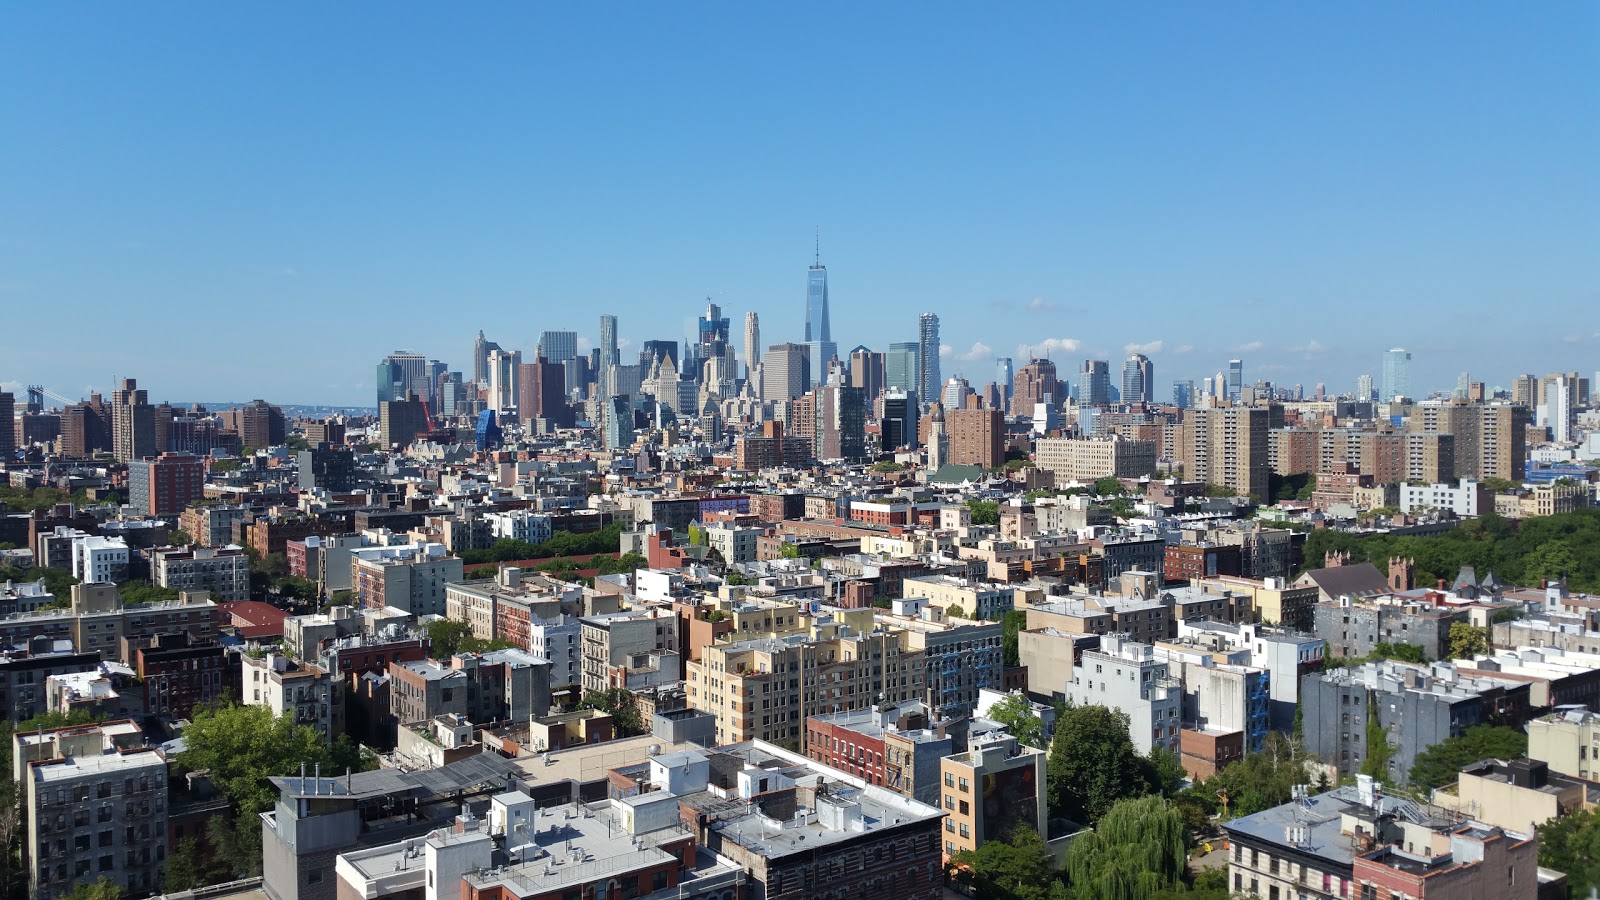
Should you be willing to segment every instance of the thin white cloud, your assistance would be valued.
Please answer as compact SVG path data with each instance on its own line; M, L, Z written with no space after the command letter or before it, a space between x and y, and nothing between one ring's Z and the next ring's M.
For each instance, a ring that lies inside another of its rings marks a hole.
M630 348L634 343L628 338L618 338L617 345L619 350Z
M940 352L939 354L941 358L950 358L955 356L955 349L950 345L946 344L942 344L940 348Z
M1041 297L1035 296L1028 303L1026 308L1030 311L1048 311L1056 308L1056 304Z
M974 362L979 361L993 357L993 348L980 341L974 343L969 350L958 357L961 361Z
M594 348L592 340L586 336L579 335L576 341L576 347L579 352L586 354Z
M1019 345L1017 355L1022 358L1048 357L1056 353L1070 353L1078 351L1082 345L1080 340L1068 338L1049 338L1039 343Z
M1260 351L1264 347L1264 343L1260 341L1252 341L1247 343L1234 347L1234 352L1247 353L1252 353Z
M1193 345L1185 344L1179 346L1172 351L1174 355L1186 355L1193 352L1195 348Z
M281 270L281 275L287 277L296 277L300 274L295 268L285 268Z
M1131 354L1135 353L1147 355L1159 354L1164 349L1164 340L1157 339L1146 343L1129 343L1125 344L1123 349L1125 353Z
M1569 333L1562 338L1562 341L1566 343L1577 343L1583 340L1583 335L1576 333Z

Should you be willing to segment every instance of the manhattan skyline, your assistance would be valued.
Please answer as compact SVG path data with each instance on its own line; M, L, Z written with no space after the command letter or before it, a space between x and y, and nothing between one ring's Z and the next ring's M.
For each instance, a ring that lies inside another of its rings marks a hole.
M0 146L0 290L0 390L36 382L73 397L132 375L158 396L369 405L372 361L402 346L468 372L476 333L531 356L542 331L572 331L592 347L600 311L617 315L622 356L648 339L683 340L708 295L735 320L757 311L763 345L804 340L805 274L818 224L826 235L831 339L841 350L916 340L918 314L936 312L947 351L940 372L987 384L1001 356L1022 364L1042 347L1064 372L1138 351L1154 361L1157 398L1177 379L1203 380L1242 357L1247 378L1349 391L1395 346L1412 351L1414 391L1450 390L1460 370L1501 388L1517 373L1595 369L1600 191L1600 85L1577 77L1600 30L1594 7L1463 8L1450 17L1365 4L1337 9L1063 10L1039 6L982 22L936 6L912 18L842 6L793 11L634 10L616 21L580 10L482 11L441 18L416 9L380 18L317 8L310 20L223 8L184 15L118 8L13 10L0 41L0 103L16 137ZM572 38L605 28L610 55L598 59ZM69 322L99 323L64 342L46 338ZM806 27L820 16L841 23L820 36Z

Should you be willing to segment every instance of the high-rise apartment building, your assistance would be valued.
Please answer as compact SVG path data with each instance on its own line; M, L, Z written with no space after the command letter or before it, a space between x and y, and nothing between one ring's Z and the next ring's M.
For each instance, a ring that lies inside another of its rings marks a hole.
M1239 359L1231 359L1228 364L1227 385L1227 399L1237 403L1242 397L1243 374L1242 376L1243 362Z
M159 517L180 515L190 504L202 499L205 474L204 462L191 454L167 452L151 459L135 460L128 464L129 503L142 514Z
M0 460L9 460L16 450L15 404L14 397L11 393L0 391Z
M127 462L155 455L158 451L155 440L155 425L154 408L149 404L147 391L138 388L136 379L123 379L120 388L113 392L111 411L111 433L113 454L117 460Z
M1501 478L1520 483L1525 477L1526 449L1525 430L1533 421L1533 411L1528 406L1506 402L1478 403L1423 401L1413 409L1409 427L1416 432L1453 435L1453 477L1482 479Z
M415 392L422 400L432 403L436 388L432 381L429 360L421 354L397 350L384 358L378 365L376 382L377 402L404 398L408 392Z
M744 337L744 352L747 378L753 378L756 366L761 363L762 353L758 312L750 311L745 314Z
M1229 487L1239 494L1267 499L1270 471L1268 451L1270 432L1271 411L1265 407L1230 406L1213 408L1199 408L1187 411L1181 429L1180 452L1186 480L1197 481Z
M866 460L864 392L860 388L830 384L815 389L813 393L815 418L814 437L815 456L819 459L859 462Z
M1000 393L999 401L1001 409L1010 409L1014 388L1013 384L1014 376L1012 357L1001 357L996 359L996 383L999 387Z
M1401 397L1411 397L1411 353L1401 348L1392 348L1385 353L1383 358L1381 392L1380 401L1387 403Z
M1036 358L1031 360L1015 374L1010 391L1010 411L1013 416L1030 417L1034 415L1036 405L1042 403L1058 405L1063 399L1055 365L1052 360Z
M919 374L917 386L917 396L919 401L925 405L936 402L942 382L940 363L941 346L938 315L928 311L919 316L919 333L918 352Z
M617 316L610 314L600 315L599 329L600 337L598 350L597 371L600 398L604 401L616 394L613 380L614 376L613 370L619 363L617 337Z
M950 445L949 463L960 465L975 465L990 469L1000 466L1004 462L1005 442L1005 424L1003 411L996 409L952 409L945 413Z
M1103 406L1110 403L1109 363L1102 360L1085 360L1078 379L1078 406Z
M1125 361L1122 373L1122 392L1121 401L1126 404L1139 403L1154 403L1153 365L1149 358L1140 353L1132 353Z
M1372 376L1368 374L1358 375L1356 387L1355 400L1359 402L1370 402L1375 398L1373 380Z

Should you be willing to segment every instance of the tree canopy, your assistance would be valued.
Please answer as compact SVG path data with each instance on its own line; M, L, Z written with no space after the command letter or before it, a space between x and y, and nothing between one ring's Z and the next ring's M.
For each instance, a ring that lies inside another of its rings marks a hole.
M1066 869L1073 896L1079 900L1146 900L1158 891L1181 889L1186 866L1188 833L1181 813L1160 796L1120 799L1107 811L1093 831L1076 839L1068 851Z
M1526 734L1513 728L1481 724L1467 729L1462 733L1432 746L1418 754L1409 773L1408 786L1414 790L1431 790L1457 781L1461 769L1465 766L1484 759L1507 759L1524 757L1527 753L1528 739Z
M1046 749L1043 720L1035 713L1029 700L1021 694L1010 694L992 705L985 717L1007 726L1008 732L1022 744L1041 749Z
M1063 895L1047 846L1036 830L1020 825L1004 840L990 840L981 842L976 850L963 850L953 858L956 882L971 888L975 900L1050 900Z
M435 619L424 626L430 642L430 657L439 660L446 660L460 653L480 653L515 647L512 642L502 639L485 640L474 636L469 625L463 622L447 619Z
M1570 893L1574 897L1589 896L1592 890L1600 888L1600 812L1590 809L1571 813L1551 819L1537 827L1539 846L1539 865L1567 873Z
M613 688L603 691L591 691L584 694L579 708L602 710L611 716L616 737L620 738L640 735L645 732L642 717L633 694L625 689Z
M1008 610L1002 616L1002 653L1004 666L1020 666L1019 643L1018 633L1026 628L1027 615L1025 610Z
M1348 551L1351 563L1370 562L1384 570L1390 557L1401 556L1415 559L1417 583L1426 584L1442 579L1452 583L1464 565L1472 565L1480 578L1491 571L1505 584L1536 584L1541 579L1560 578L1564 571L1573 590L1600 591L1600 509L1587 508L1549 516L1536 517L1516 522L1492 515L1466 520L1443 534L1432 536L1360 535L1327 529L1312 531L1306 540L1305 555L1308 568L1320 567L1327 551Z
M1449 645L1449 658L1454 659L1470 659L1476 656L1489 653L1490 643L1485 629L1474 626L1469 623L1457 621L1451 624L1448 635Z
M999 506L995 501L989 501L973 499L967 502L967 506L971 513L971 524L976 525L984 525L995 526L999 524Z
M467 565L526 559L541 559L562 556L570 557L589 556L599 553L615 553L620 549L621 524L612 523L595 532L580 534L557 530L548 541L536 544L507 538L499 539L487 549L462 551L459 555Z
M1129 720L1126 714L1099 705L1068 708L1058 722L1047 765L1051 813L1090 826L1105 815L1118 800L1141 796L1151 791L1150 779L1144 758L1136 753L1129 735Z

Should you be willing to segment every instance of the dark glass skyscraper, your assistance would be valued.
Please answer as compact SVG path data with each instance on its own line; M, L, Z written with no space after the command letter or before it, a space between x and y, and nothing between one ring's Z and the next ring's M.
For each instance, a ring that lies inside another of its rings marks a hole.
M938 316L931 312L925 312L919 318L918 362L920 367L917 391L919 403L927 405L938 400L943 383L941 375L940 360L941 345Z

